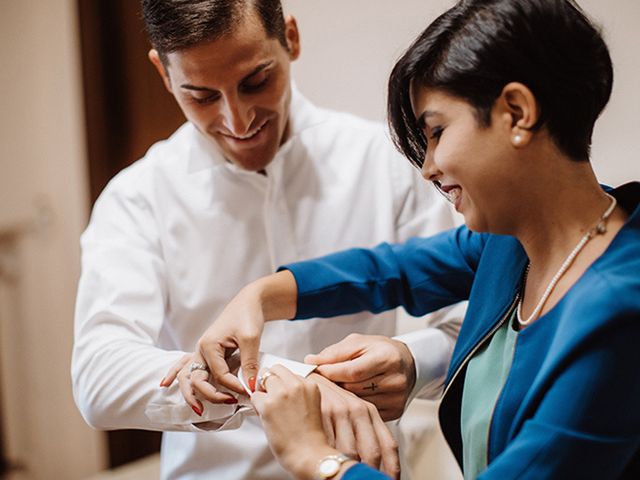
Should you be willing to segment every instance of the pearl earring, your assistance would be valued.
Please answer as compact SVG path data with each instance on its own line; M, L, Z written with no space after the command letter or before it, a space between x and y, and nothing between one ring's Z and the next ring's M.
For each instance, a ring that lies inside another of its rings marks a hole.
M517 146L518 146L522 143L523 139L523 138L520 134L516 134L513 138L513 143Z

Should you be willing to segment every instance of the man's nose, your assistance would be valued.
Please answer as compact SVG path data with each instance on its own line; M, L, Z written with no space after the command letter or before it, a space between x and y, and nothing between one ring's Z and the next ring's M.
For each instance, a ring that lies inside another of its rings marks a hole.
M427 147L425 154L423 164L422 163L421 173L424 179L428 181L435 181L439 177L441 173L437 167L433 159L433 155Z
M224 127L231 133L238 136L242 136L249 132L255 118L255 114L253 106L242 100L236 93L236 95L224 97L223 107L221 112Z

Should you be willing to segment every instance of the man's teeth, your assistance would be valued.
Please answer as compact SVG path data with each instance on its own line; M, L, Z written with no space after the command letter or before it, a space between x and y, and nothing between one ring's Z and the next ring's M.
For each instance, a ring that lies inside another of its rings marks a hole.
M240 140L246 140L251 138L258 134L266 124L268 122L265 122L265 123L256 129L254 131L242 136L232 135L233 138Z

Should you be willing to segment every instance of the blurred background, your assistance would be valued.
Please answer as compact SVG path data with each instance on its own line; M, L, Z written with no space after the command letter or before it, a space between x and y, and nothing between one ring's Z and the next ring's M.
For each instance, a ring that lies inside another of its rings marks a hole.
M79 272L78 239L87 222L92 203L107 182L117 171L139 158L153 142L167 136L184 120L146 58L148 48L136 0L0 0L0 473L0 478L23 479L115 478L128 470L130 478L157 478L157 458L122 467L157 450L160 436L144 432L96 432L86 426L73 404L69 375L75 290ZM449 0L325 0L319 1L285 0L285 10L297 17L302 37L302 56L294 65L294 78L302 92L319 105L352 112L373 119L384 120L386 80L391 67L406 46L435 16L453 3ZM615 64L616 78L612 100L596 128L592 160L602 182L613 184L640 179L638 123L640 70L637 48L640 43L640 3L636 0L583 0L579 2L603 27ZM455 478L446 448L436 436L420 440L427 448L418 463L423 478ZM415 407L430 415L410 417L437 431L432 404Z

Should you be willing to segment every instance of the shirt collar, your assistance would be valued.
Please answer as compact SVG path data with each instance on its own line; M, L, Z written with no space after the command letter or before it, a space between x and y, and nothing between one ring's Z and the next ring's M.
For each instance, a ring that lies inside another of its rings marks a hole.
M286 142L282 145L281 149L294 139L300 136L303 132L320 124L326 120L326 113L322 110L318 108L311 102L303 96L296 86L295 82L292 82L292 97L290 107L289 119L290 135Z

